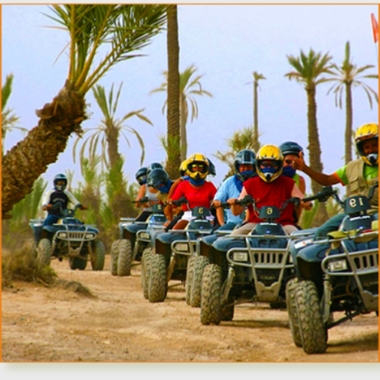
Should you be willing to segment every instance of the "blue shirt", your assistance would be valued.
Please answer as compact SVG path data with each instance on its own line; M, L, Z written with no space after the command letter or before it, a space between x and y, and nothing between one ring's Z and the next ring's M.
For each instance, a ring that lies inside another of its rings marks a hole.
M214 200L218 200L221 202L225 202L231 198L238 198L241 191L237 188L236 182L235 175L229 177L222 183L214 197ZM233 215L229 207L225 212L226 219L225 220L225 224L230 222L235 223L240 223L244 220L245 216L245 211L241 214L237 216Z

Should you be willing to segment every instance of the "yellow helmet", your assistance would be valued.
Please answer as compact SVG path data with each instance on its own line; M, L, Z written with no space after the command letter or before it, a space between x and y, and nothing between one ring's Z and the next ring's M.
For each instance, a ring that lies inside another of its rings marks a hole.
M188 161L187 159L183 161L182 160L180 167L180 176L182 177L186 175L187 175L187 167Z
M378 153L373 153L366 155L363 149L363 143L368 140L373 139L378 139L378 123L367 123L360 126L357 130L355 134L355 142L357 150L360 155L366 164L371 165L369 166L374 166L378 165Z
M266 182L272 182L280 176L282 172L283 168L283 162L284 158L280 148L274 145L263 145L259 150L256 155L256 170L258 175Z
M207 177L209 170L209 161L205 155L199 153L195 153L195 154L190 155L186 161L187 163L187 167L186 174L191 178L195 180L199 180L204 179Z

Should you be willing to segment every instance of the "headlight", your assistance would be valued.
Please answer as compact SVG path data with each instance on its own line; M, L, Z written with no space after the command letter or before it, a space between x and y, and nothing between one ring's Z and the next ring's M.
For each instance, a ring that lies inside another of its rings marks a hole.
M90 239L94 238L95 235L92 233L87 233L85 236L86 239Z
M150 239L150 234L146 232L142 232L144 233L140 233L139 236L141 239Z
M190 251L188 249L188 244L184 243L179 243L174 246L177 251L186 252Z
M335 260L337 261L332 261L328 263L328 267L329 271L333 272L342 271L347 269L347 261L345 260Z
M63 232L59 232L61 233L58 233L58 237L63 239L67 238L67 233Z
M234 252L233 255L233 260L236 261L244 262L248 261L248 253L244 252Z
M294 246L296 249L302 248L313 242L313 241L312 237L311 239L308 239L298 242L295 243Z

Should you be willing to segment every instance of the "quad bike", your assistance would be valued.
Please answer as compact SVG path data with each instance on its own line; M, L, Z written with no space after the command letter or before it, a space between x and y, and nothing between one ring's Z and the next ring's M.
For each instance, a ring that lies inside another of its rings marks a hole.
M155 235L154 231L163 231L166 218L164 214L162 205L157 203L151 203L152 212L144 222L137 221L133 218L121 218L119 225L120 235L120 239L115 240L112 245L111 252L111 274L119 276L129 276L130 274L133 261L141 261L144 250L151 245ZM141 203L148 203L150 202L148 198L144 198L139 201ZM133 223L136 232L132 232L129 226Z
M201 307L200 320L203 325L218 324L222 321L232 321L234 314L235 304L259 302L268 302L272 308L280 308L285 306L285 291L286 283L295 276L294 267L289 250L291 236L286 233L281 224L275 222L289 203L299 204L300 198L290 198L279 208L271 206L263 206L260 210L256 207L255 200L249 195L236 203L246 206L252 204L262 222L258 223L248 235L225 235L225 240L227 252L222 254L218 251L210 264L204 268L202 280ZM228 206L228 203L221 206Z
M33 219L29 222L33 230L42 237L36 243L36 256L39 267L49 266L52 258L62 261L64 257L68 258L70 269L76 269L83 270L87 267L87 262L90 261L93 270L100 271L104 269L105 255L105 248L104 244L98 237L99 230L94 225L86 225L75 217L75 213L78 207L62 210L60 202L55 208L60 208L60 212L61 216L58 222L52 225L43 226L43 220Z
M205 234L210 234L213 230L213 223L210 219L211 213L209 208L199 206L192 209L191 211L193 219L187 225L184 230L171 230L167 233L160 236L166 243L155 241L155 253L151 251L148 255L149 259L149 265L146 265L142 271L142 285L144 296L151 302L163 302L167 295L168 285L170 280L178 280L182 283L188 283L187 274L190 264L190 258L197 256L196 243L197 239ZM186 198L181 198L180 200L172 202L177 206L187 202ZM188 299L190 289L186 288L187 293L186 298Z
M359 315L374 312L378 315L378 222L375 216L368 214L370 207L370 202L377 185L371 189L368 198L361 195L349 197L342 202L336 191L331 186L323 188L319 193L306 199L313 200L325 201L332 196L344 208L345 216L338 230L328 233L326 238L310 241L310 237L294 242L295 250L291 250L296 269L297 277L287 283L287 307L292 337L296 346L302 347L305 353L310 354L323 353L327 350L328 330ZM334 312L343 312L344 316L334 321Z

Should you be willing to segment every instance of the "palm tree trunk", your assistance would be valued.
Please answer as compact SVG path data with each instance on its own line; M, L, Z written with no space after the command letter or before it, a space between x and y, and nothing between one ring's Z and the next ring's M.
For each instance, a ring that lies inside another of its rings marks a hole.
M167 112L167 155L166 170L168 173L170 178L177 178L181 161L180 154L180 96L179 98L180 90L179 59L178 23L177 16L177 5L169 5L167 12L167 43L168 65L168 70L167 101L168 105Z
M346 90L346 117L345 140L345 162L346 166L351 160L352 162L352 130L353 116L352 103L351 84L347 83L345 84Z
M117 128L110 126L108 127L106 131L107 146L108 152L108 156L109 164L111 169L115 167L117 165L121 158L118 148L119 132Z
M51 103L47 103L41 110L36 111L37 115L40 119L38 125L30 131L26 137L10 150L6 154L3 159L2 172L2 219L11 218L10 213L14 205L20 201L28 194L32 192L34 183L37 178L46 171L48 165L57 161L59 154L65 150L68 139L72 132L81 133L80 123L86 118L85 113L85 104L84 97L78 94L75 90L70 88L68 83L53 100Z
M307 110L308 125L308 144L310 167L318 172L323 172L323 165L321 159L321 153L318 129L316 113L317 108L316 99L315 101L316 94L316 90L315 85L310 84L306 89L307 93L308 111ZM320 203L318 210L315 217L313 221L313 226L318 226L325 222L328 218L327 210L324 203ZM313 180L312 179L311 184L313 194L316 194L322 187L320 184Z
M253 149L256 153L260 148L258 138L259 137L258 124L258 82L256 81L254 81L254 138L254 144Z
M181 158L181 162L185 160L187 156L187 133L186 124L187 124L185 108L186 108L186 96L182 93L181 92L180 99L180 138Z

